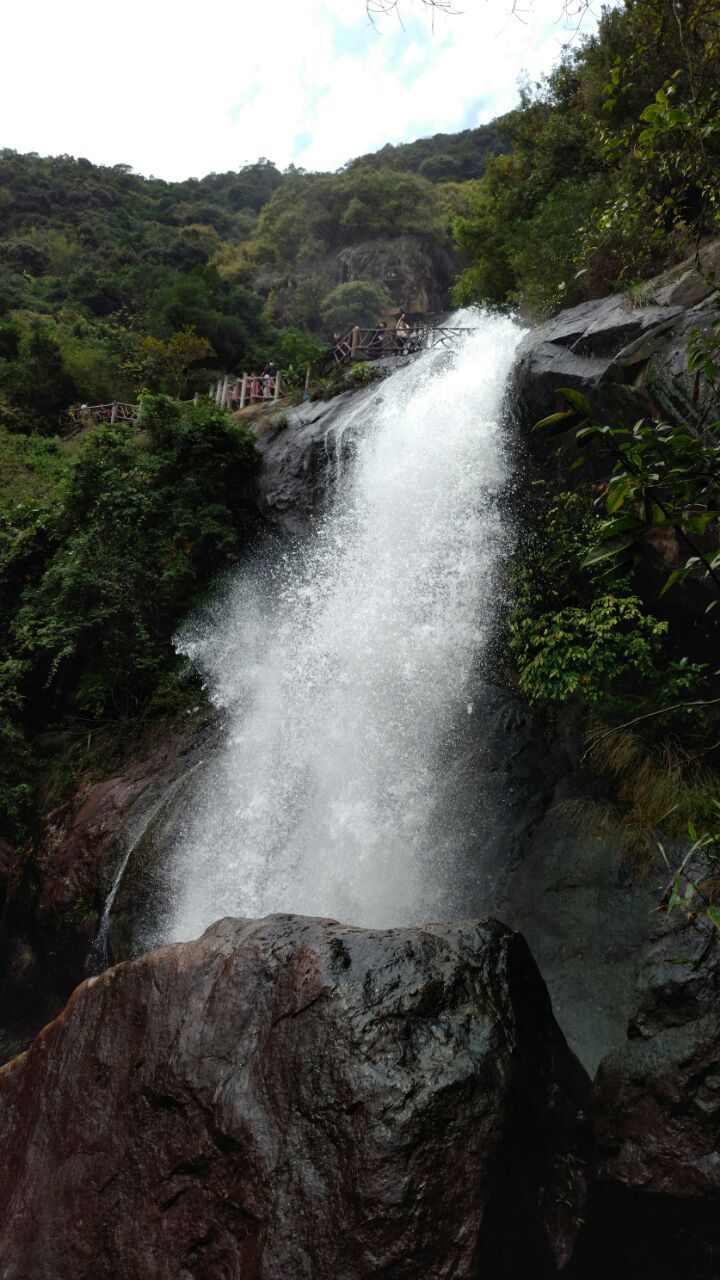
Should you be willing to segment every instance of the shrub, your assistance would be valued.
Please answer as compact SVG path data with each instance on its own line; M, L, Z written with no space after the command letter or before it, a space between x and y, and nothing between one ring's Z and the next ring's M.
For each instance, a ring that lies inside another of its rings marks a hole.
M322 303L321 312L324 323L330 328L344 329L353 324L372 325L391 311L393 305L389 295L383 286L371 280L358 280L338 285L327 294Z

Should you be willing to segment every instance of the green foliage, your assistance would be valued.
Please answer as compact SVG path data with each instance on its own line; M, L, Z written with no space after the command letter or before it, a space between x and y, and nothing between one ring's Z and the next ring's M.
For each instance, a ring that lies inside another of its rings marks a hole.
M368 280L358 280L335 286L323 300L321 312L324 323L329 328L337 328L343 331L354 324L370 326L377 324L379 320L388 315L392 308L392 301L383 286Z
M41 421L67 406L76 397L76 387L67 369L58 343L38 326L22 337L19 343L17 358L0 366L0 386L12 403L29 412Z
M272 268L284 273L290 266L302 277L313 273L312 264L329 252L334 252L358 240L395 237L403 233L417 233L446 243L449 230L447 215L441 193L430 181L415 174L381 169L368 162L335 174L293 174L288 176L260 215L256 229L236 257L233 268L239 278L244 272L247 278Z
M169 635L173 624L200 585L237 547L238 525L234 509L253 454L253 443L245 428L205 402L181 412L172 402L145 397L142 403L140 432L125 424L96 429L88 439L72 473L59 520L60 543L38 582L24 590L12 629L18 651L48 687L71 683L77 707L94 715L125 714L138 708L170 658Z
M455 223L456 245L469 262L456 285L456 302L521 303L539 312L622 286L628 276L636 282L689 253L702 234L720 229L720 186L716 178L720 161L720 92L717 69L720 52L720 18L716 0L688 0L678 5L652 0L633 0L604 12L595 35L565 52L556 70L523 96L521 107L502 122L513 140L511 154L492 158L478 184L475 207Z
M299 368L306 368L308 364L318 363L323 361L329 353L329 348L325 345L317 342L300 330L289 327L283 331L280 348L283 366L286 370L288 365Z
M173 629L213 573L242 547L250 520L243 496L255 462L254 439L245 426L206 400L187 406L148 394L142 399L139 425L124 423L94 429L73 449L44 439L21 437L13 473L0 488L0 672L5 716L0 731L6 751L6 772L0 776L6 831L17 829L28 794L29 749L24 735L69 713L102 720L139 715L162 686L159 704L166 706L176 664L171 644ZM0 434L0 453L17 448L18 437Z
M27 425L52 433L57 428L57 414L75 400L94 403L111 399L134 399L143 385L186 395L196 384L184 375L189 364L215 362L215 369L236 370L274 355L279 338L266 319L262 297L222 276L208 263L224 247L237 248L253 229L259 212L283 179L273 165L263 160L234 174L210 175L200 182L168 183L135 175L125 166L101 167L65 156L47 159L0 150L0 402L27 415ZM201 354L189 361L178 356L190 329L204 344Z
M211 357L214 353L212 346L206 339L201 337L190 327L175 332L168 340L157 339L148 335L141 340L140 348L145 358L146 376L144 380L149 388L180 397L187 391L187 377L190 366Z
M348 170L371 167L381 170L413 172L436 182L449 180L466 181L481 177L490 158L505 151L510 143L504 119L500 118L486 125L452 134L439 134L398 145L388 144L370 155L359 157L347 166Z
M585 559L586 566L604 563L616 571L638 563L647 547L648 534L654 530L675 531L686 552L685 563L670 573L660 595L692 575L702 574L715 589L715 598L707 608L714 608L720 599L720 551L703 549L709 539L716 544L720 528L720 421L702 425L658 423L646 418L629 427L594 423L590 403L571 389L559 389L572 408L539 422L536 429L548 428L560 434L573 425L581 465L591 451L605 459L611 473L601 495L606 518L598 523L595 540ZM690 351L690 370L705 371L714 381L715 365L708 353L715 341L696 333Z
M671 653L668 620L656 618L636 595L622 570L616 569L612 586L595 571L592 551L604 522L594 509L591 489L555 493L547 482L535 482L528 495L524 537L514 557L510 580L514 603L509 623L510 645L520 686L530 702L561 703L572 698L607 715L641 713L699 695L706 683L706 665ZM665 725L683 720L678 713L664 720Z
M593 600L588 608L570 607L513 625L511 645L518 663L520 687L531 701L561 702L579 693L589 705L604 701L627 679L652 680L668 624L646 615L640 600L633 596L620 597L607 593Z

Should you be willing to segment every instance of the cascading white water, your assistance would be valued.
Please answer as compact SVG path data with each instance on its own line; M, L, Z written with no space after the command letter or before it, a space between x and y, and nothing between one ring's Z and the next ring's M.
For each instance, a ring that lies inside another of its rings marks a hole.
M462 839L454 829L454 801L446 781L455 742L473 714L480 714L478 669L498 605L500 555L508 550L508 530L498 502L507 469L499 421L506 382L521 331L509 318L472 316L477 329L453 352L426 352L393 374L347 413L355 445L330 510L307 545L269 565L260 562L239 572L208 620L193 624L178 644L205 673L215 700L228 708L230 729L174 860L163 940L187 940L223 915L258 916L277 911L333 916L351 923L382 927L457 914L463 907L456 892L454 859Z

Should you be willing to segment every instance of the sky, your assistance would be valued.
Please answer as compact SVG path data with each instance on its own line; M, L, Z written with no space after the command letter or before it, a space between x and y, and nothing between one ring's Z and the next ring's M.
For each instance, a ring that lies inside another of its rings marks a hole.
M562 0L524 0L524 19L509 14L510 0L456 0L456 14L435 13L434 26L420 0L399 0L400 13L371 24L363 0L127 0L110 5L99 0L26 0L6 7L2 18L3 64L0 80L0 146L47 155L67 153L102 164L126 163L140 173L171 180L237 169L263 155L284 169L290 163L312 170L334 170L355 156L394 143L480 125L515 105L519 75L535 78L549 70L576 25L562 21ZM590 32L594 23L591 15L581 29Z

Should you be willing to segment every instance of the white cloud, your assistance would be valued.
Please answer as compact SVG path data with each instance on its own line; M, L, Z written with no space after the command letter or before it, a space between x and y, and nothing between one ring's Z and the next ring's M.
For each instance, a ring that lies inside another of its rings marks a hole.
M404 29L390 16L375 31L368 22L363 0L209 0L130 0L111 8L95 0L26 0L3 14L5 56L0 91L1 145L44 154L70 153L103 163L129 163L140 172L174 179L233 169L264 154L283 167L291 161L308 168L333 169L354 156L385 144L482 123L515 104L518 73L526 69L533 77L550 68L569 31L559 20L563 0L534 0L527 25L508 15L509 0L464 0L464 11L456 16L436 15L434 32L416 0L401 0Z

